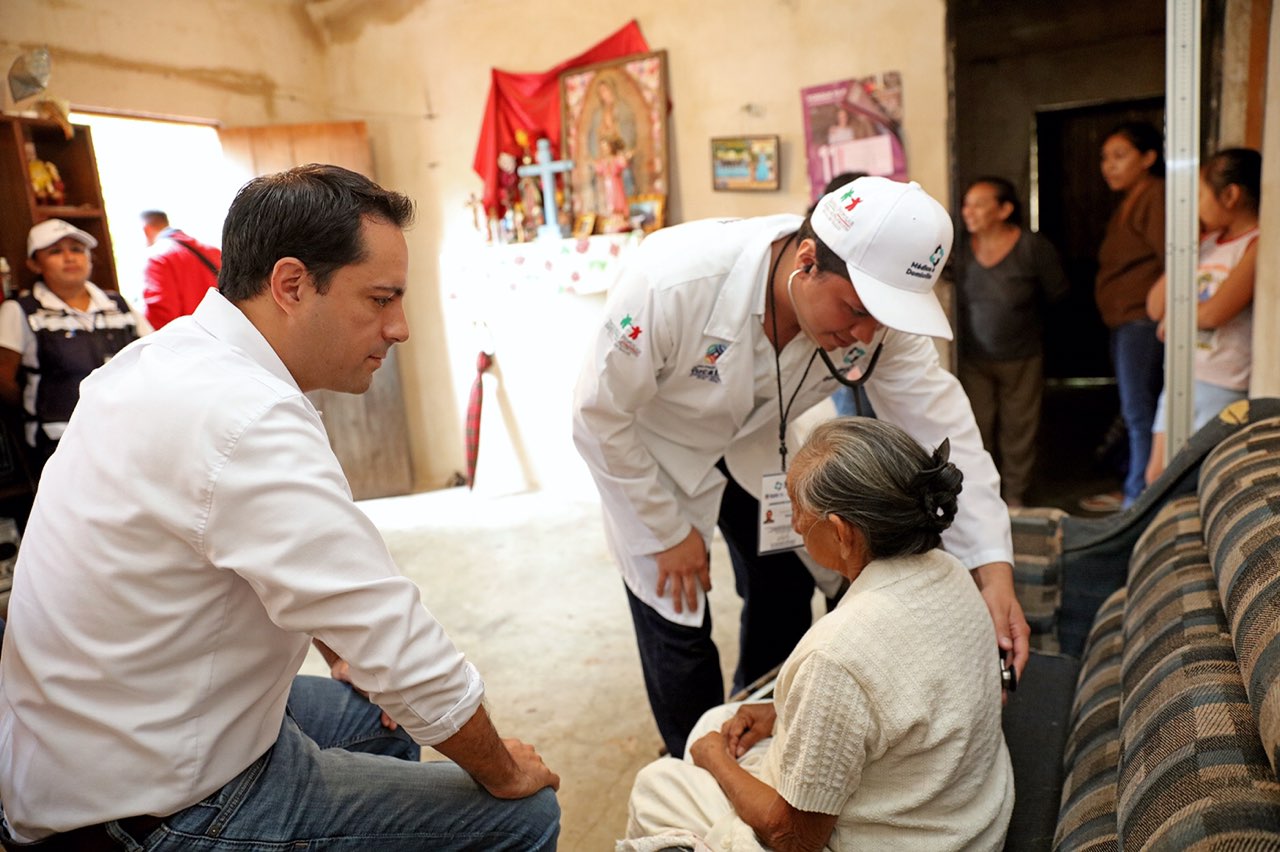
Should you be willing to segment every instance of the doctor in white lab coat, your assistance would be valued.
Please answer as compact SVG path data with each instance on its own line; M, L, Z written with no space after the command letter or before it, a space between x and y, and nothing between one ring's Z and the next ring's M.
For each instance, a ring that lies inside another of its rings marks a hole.
M822 198L809 219L786 215L744 220L706 220L664 229L648 237L609 295L604 322L580 376L575 396L574 439L601 492L607 538L626 585L652 710L669 752L682 756L687 734L702 712L724 700L718 653L710 637L708 541L719 524L733 558L737 590L745 602L735 687L750 682L782 661L809 626L813 579L794 552L757 555L764 514L756 508L763 489L774 489L785 463L778 428L830 395L837 383L815 348L825 349L841 373L875 364L865 386L878 417L899 426L930 450L950 437L952 460L965 474L958 515L943 545L972 571L992 614L1001 646L1020 671L1028 656L1028 627L1013 592L1011 530L994 465L981 443L970 406L957 380L942 368L929 336L951 338L950 326L932 290L953 241L950 216L918 186L873 177L860 179Z

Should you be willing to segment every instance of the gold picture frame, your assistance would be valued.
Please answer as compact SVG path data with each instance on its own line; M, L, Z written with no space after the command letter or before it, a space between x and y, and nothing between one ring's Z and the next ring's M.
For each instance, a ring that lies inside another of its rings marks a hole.
M662 50L632 55L564 72L560 77L562 120L562 154L575 164L568 174L574 215L598 213L597 228L603 232L610 217L628 218L628 200L634 196L668 193L668 109L666 52Z
M584 213L578 215L575 220L572 232L573 237L580 239L591 236L594 232L596 224L597 214L593 213Z
M713 191L735 190L767 191L780 189L780 144L778 135L755 135L753 136L719 137L711 139L711 150Z
M657 193L636 195L628 200L630 218L633 226L637 226L647 234L665 226L665 205L666 195Z

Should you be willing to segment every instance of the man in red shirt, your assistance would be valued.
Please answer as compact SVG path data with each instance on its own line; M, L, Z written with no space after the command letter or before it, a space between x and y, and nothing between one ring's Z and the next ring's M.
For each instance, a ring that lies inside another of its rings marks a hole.
M163 211L151 210L142 213L143 230L151 250L145 268L145 313L148 321L156 330L178 317L193 313L208 289L217 286L218 271L221 265L220 249L205 244L170 226L167 215Z

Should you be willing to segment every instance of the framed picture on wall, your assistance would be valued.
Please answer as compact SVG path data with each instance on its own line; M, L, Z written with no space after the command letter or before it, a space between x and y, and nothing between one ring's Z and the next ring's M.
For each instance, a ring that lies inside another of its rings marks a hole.
M720 137L711 139L711 151L713 190L778 190L780 185L779 140L777 135Z
M575 163L569 175L574 217L593 212L602 221L608 217L630 217L629 199L641 195L668 194L667 141L667 75L665 50L625 57L569 71L560 76L563 155Z
M633 226L642 229L645 233L649 233L664 226L665 202L665 196L660 194L642 194L629 199L629 207L630 219Z
M841 174L853 172L887 176L900 181L907 180L905 149L902 141L903 97L902 75L895 70L880 74L822 84L801 89L811 201L817 201L827 183Z
M578 215L575 219L572 233L574 237L579 239L591 236L594 232L597 218L595 213L585 213Z

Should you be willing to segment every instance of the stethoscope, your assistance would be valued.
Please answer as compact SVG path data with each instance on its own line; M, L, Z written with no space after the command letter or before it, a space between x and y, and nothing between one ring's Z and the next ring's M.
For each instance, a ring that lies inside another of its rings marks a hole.
M856 379L850 379L847 375L847 368L843 370L837 368L825 350L820 347L816 347L816 354L822 359L832 378L842 385L856 391L868 381L872 374L880 356L884 343L884 333L873 351L866 367ZM857 416L863 416L861 394L854 394L855 409Z
M856 390L864 385L871 377L883 347L884 332L881 336L866 367L857 379L849 379L844 371L837 368L825 350L820 347L815 347L815 355L821 357L831 377L845 387ZM788 238L771 269L769 281L774 281L783 254L794 239L795 234L791 234ZM812 266L806 266L804 270L795 269L787 279L787 291L790 296L793 279L801 271L808 272ZM768 292L774 319L774 334L777 339L776 306L772 289ZM861 395L854 393L855 411L858 416L863 416ZM779 403L781 408L781 371L778 363ZM787 411L780 411L784 430ZM804 373L806 377L814 357L812 355ZM775 362L779 356L775 351ZM785 450L784 452L784 470L785 468ZM801 384L805 381L802 375Z

